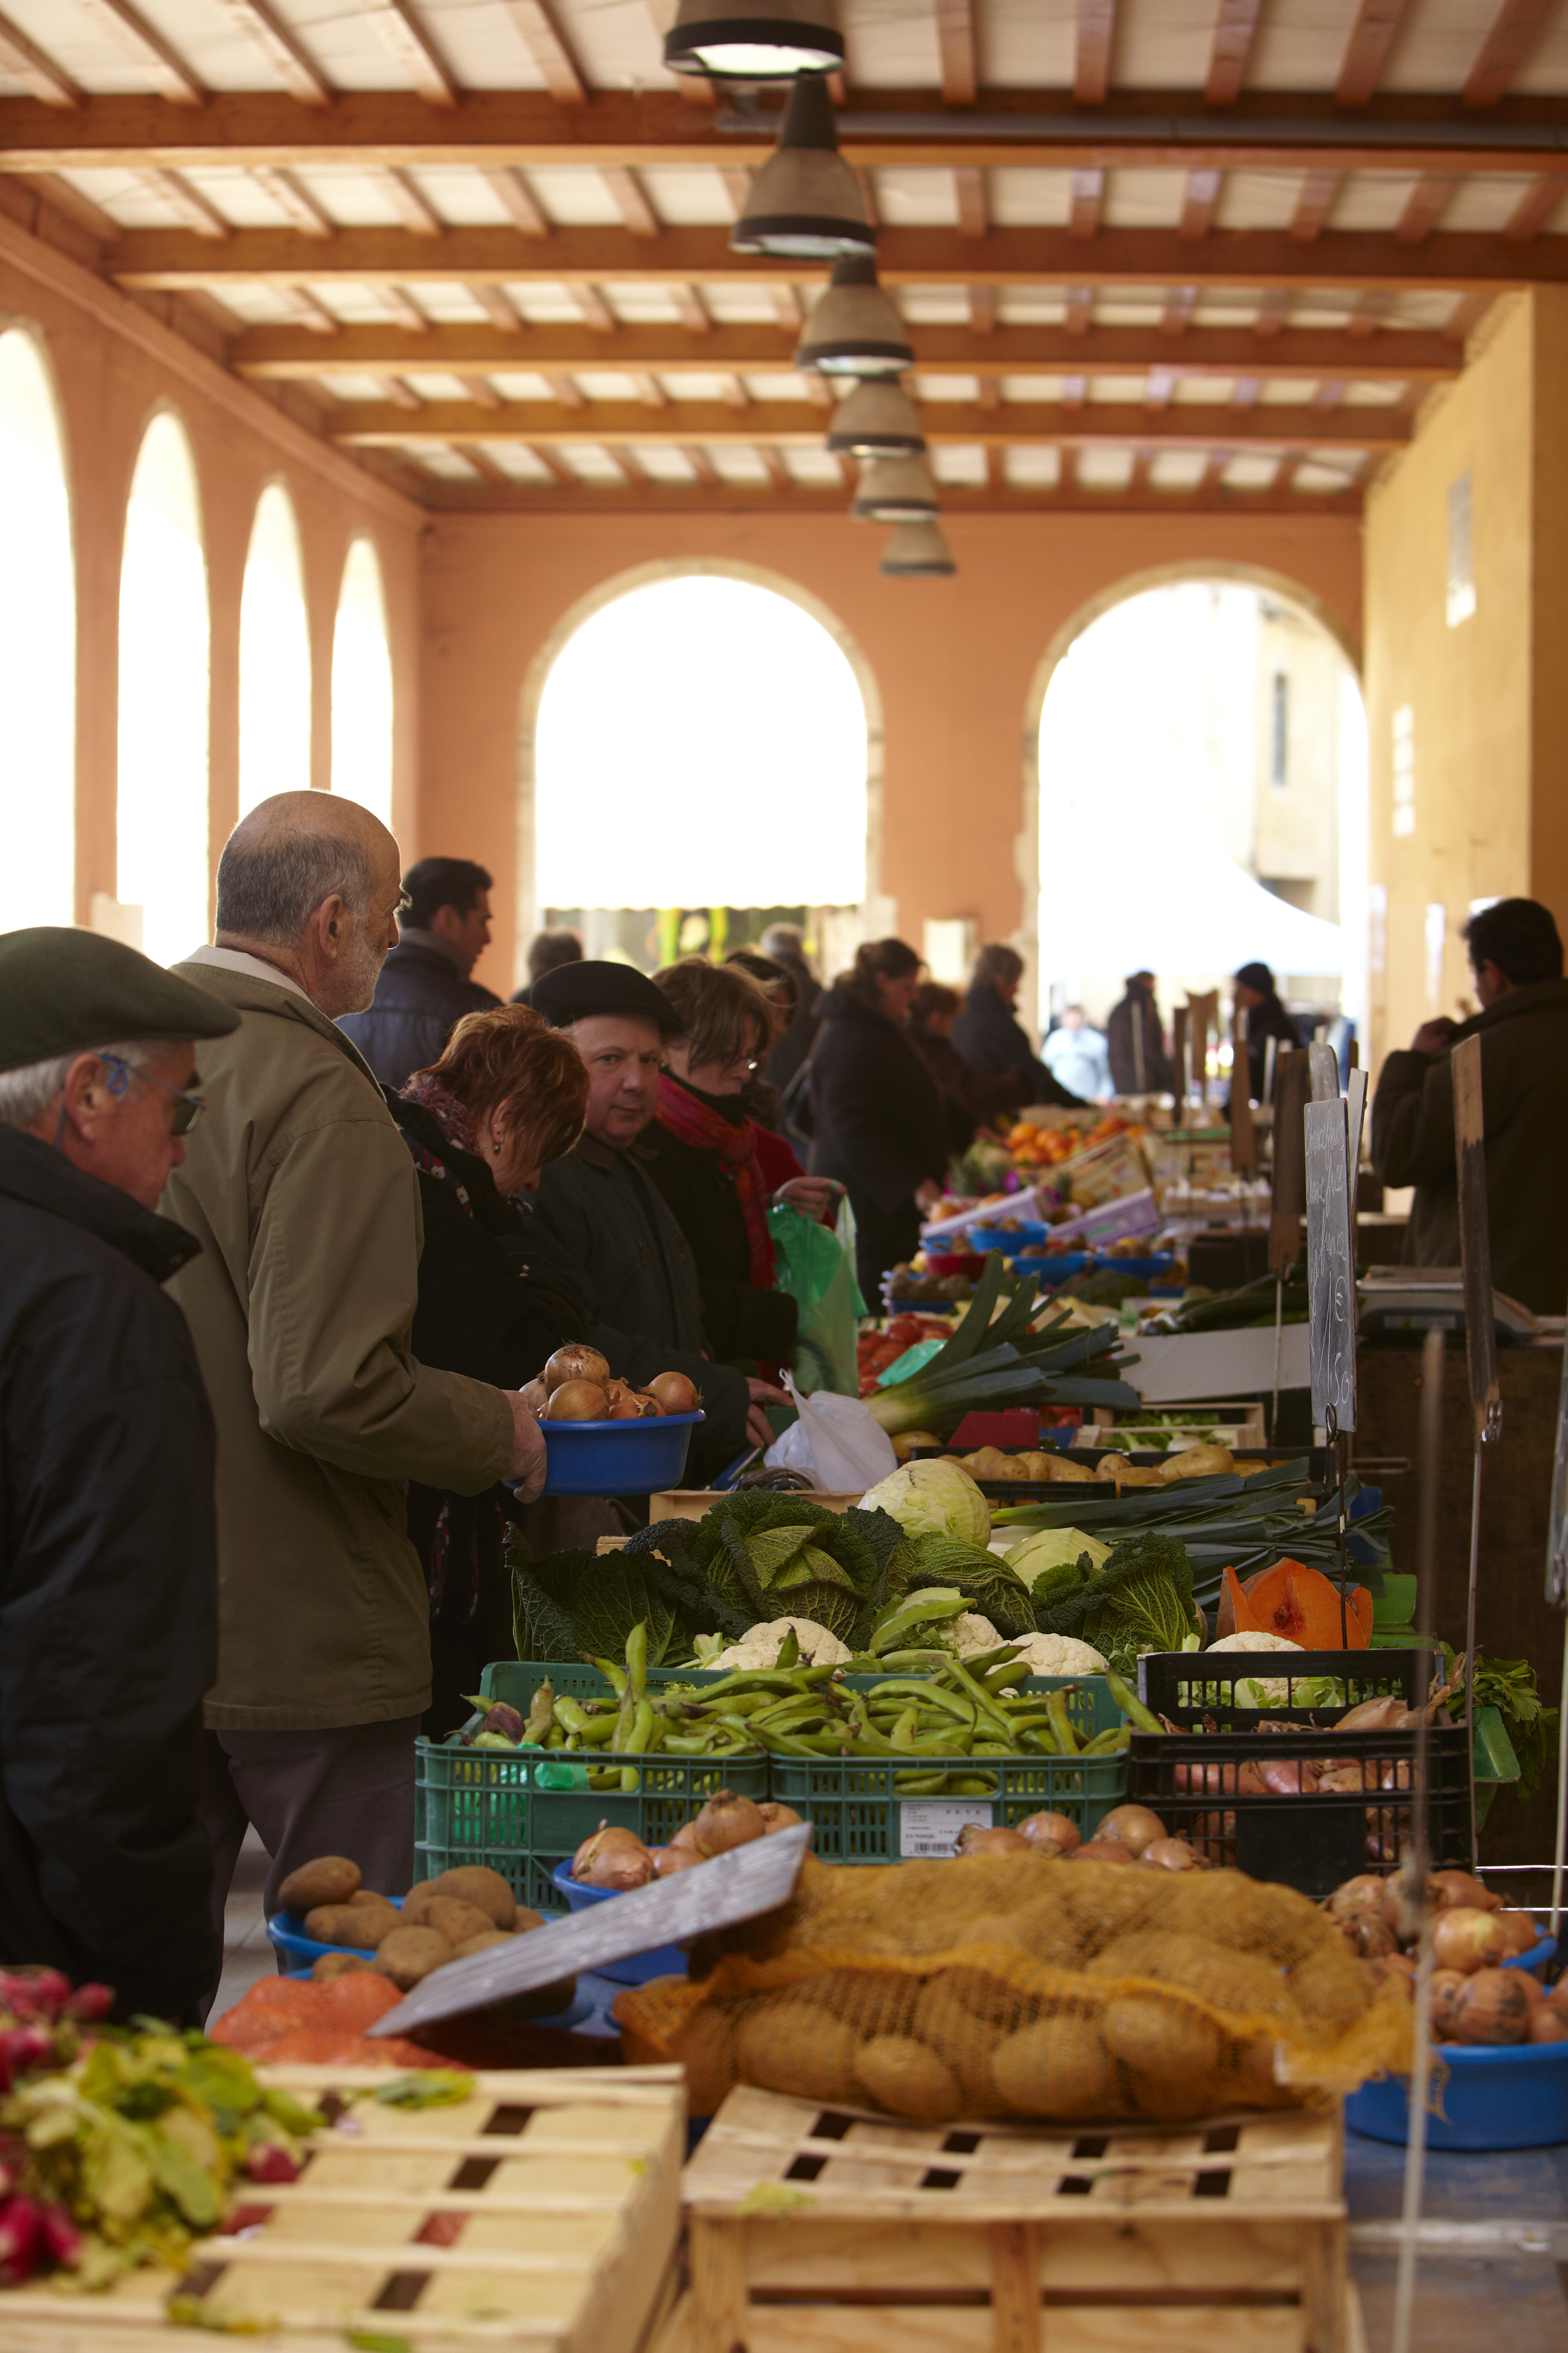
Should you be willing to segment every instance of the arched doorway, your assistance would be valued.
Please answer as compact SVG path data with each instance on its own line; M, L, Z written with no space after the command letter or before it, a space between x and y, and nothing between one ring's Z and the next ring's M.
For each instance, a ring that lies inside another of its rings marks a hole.
M122 562L119 631L118 899L141 912L142 945L155 962L173 964L207 938L209 630L207 587L197 480L188 437L176 416L164 410L153 418L142 440L130 491Z
M1124 582L1075 615L1050 647L1035 681L1026 755L1037 799L1040 883L1037 945L1041 1023L1073 1001L1101 1021L1131 970L1155 971L1166 1000L1227 982L1241 963L1265 962L1301 1013L1364 1018L1367 926L1365 723L1353 654L1340 626L1293 584L1238 567L1192 567Z
M622 957L650 969L675 954L739 944L775 920L800 923L830 968L845 961L876 884L881 733L876 687L862 656L830 612L788 581L734 564L647 566L605 585L567 614L534 660L524 690L520 763L520 940L544 923L569 923L583 931L589 953Z
M74 919L75 595L70 513L62 440L54 393L42 347L28 330L15 326L0 333L0 543L8 559L0 566L0 708L5 712L5 754L0 763L0 830L6 854L0 865L0 931L39 923L68 925Z
M353 542L345 563L334 629L331 684L331 790L361 804L390 828L392 822L394 691L382 572L374 544L366 537Z
M239 814L243 817L261 801L278 793L308 789L310 782L310 650L300 533L293 501L282 483L272 482L260 494L250 537L242 591L239 647Z

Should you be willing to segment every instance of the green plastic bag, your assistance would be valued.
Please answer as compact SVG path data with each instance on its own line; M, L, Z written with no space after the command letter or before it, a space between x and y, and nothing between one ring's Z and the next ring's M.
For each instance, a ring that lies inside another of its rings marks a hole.
M856 1343L858 1320L867 1311L855 1277L856 1244L854 1215L846 1198L841 1203L836 1229L830 1229L791 1207L775 1204L768 1212L775 1258L775 1289L794 1296L797 1306L797 1335L790 1358L790 1371L803 1394L823 1388L853 1397L859 1393Z

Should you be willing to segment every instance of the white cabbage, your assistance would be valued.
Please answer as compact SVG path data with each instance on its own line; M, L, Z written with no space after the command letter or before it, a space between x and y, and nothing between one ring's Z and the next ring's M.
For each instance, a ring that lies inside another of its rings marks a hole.
M982 1546L987 1546L991 1529L990 1508L976 1482L958 1464L947 1459L926 1459L904 1464L867 1492L861 1498L861 1508L886 1511L910 1535L945 1535Z

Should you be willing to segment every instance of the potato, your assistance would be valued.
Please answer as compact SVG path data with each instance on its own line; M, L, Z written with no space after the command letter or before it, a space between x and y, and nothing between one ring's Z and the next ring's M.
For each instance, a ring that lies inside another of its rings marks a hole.
M501 1874L487 1866L473 1865L451 1867L440 1874L433 1890L443 1896L461 1898L483 1912L496 1927L508 1931L512 1926L517 1908L512 1890Z
M410 1918L408 1905L404 1906L404 1917L408 1926L427 1926L437 1930L454 1948L476 1936L488 1932L502 1933L485 1911L459 1897L437 1892L423 1898Z
M279 1886L278 1899L281 1911L299 1918L321 1906L346 1904L361 1885L360 1868L352 1861L337 1856L322 1856L304 1863L288 1874Z
M1151 1994L1134 1993L1111 1997L1100 2020L1106 2049L1126 2072L1127 2085L1139 2114L1168 2122L1198 2116L1215 2104L1214 2079L1223 2056L1224 2040L1219 2025L1193 2005Z
M362 1907L389 1905L390 1899L384 1895L361 1886L347 1899L350 1905Z
M958 2116L963 2105L958 2075L922 2042L902 2035L879 2035L861 2046L855 2059L855 2082L876 2105L917 2121L932 2122Z
M1074 1483L1095 1482L1103 1475L1110 1476L1109 1471L1103 1474L1096 1466L1082 1462L1074 1462L1064 1453L1058 1452L1049 1458L1052 1466L1047 1475L1056 1483Z
M305 1934L320 1942L372 1951L399 1922L399 1915L392 1905L363 1906L347 1904L317 1907L305 1916Z
M806 2099L844 2100L852 2096L858 2038L853 2028L816 2004L791 1998L755 2003L744 2016L736 2039L736 2067L742 2081Z
M406 1912L409 1906L417 1903L420 1899L436 1892L438 1883L433 1878L416 1882L405 1896L403 1908Z
M474 1934L454 1947L454 1958L463 1959L500 1944L511 1941L508 1933L488 1926L484 1930Z
M1176 1481L1214 1476L1233 1472L1237 1467L1230 1449L1223 1444L1205 1443L1178 1451L1160 1467L1161 1478L1167 1482Z
M370 1970L371 1961L358 1954L334 1951L321 1955L313 1962L310 1972L311 1978L318 1982L329 1982L348 1974Z
M1114 2072L1095 2017L1083 2011L1040 2020L1000 2042L993 2053L991 2071L995 2094L1003 2107L1023 2115L1073 2120L1114 2116L1124 2111Z
M510 1933L515 1935L526 1934L547 1925L543 1916L535 1911L521 1905L516 1908L514 1919Z
M1120 1937L1087 1965L1088 1974L1098 1977L1136 1977L1179 1988L1198 1997L1215 2010L1240 2018L1274 2018L1300 2033L1300 2014L1277 1966L1258 1955L1229 1951L1199 1936L1148 1928Z
M400 1926L379 1945L372 1967L405 1991L455 1957L447 1939L431 1927Z
M999 2038L1019 2022L1016 2016L1002 2030L980 2018L957 1999L947 1976L931 1980L922 1990L912 2022L919 2040L936 2054L957 2078L964 2114L994 2110L996 2100L991 2074L991 2058Z

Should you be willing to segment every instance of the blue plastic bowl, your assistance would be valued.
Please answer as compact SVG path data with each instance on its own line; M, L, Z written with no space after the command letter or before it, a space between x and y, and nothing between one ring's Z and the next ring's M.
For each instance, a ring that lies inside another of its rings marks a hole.
M1479 2151L1553 2146L1568 2141L1568 2042L1489 2048L1442 2044L1438 2052L1450 2074L1442 2093L1442 2115L1427 2115L1427 2141L1435 2148ZM1376 2139L1404 2146L1409 2130L1406 2078L1384 2078L1366 2084L1346 2099L1345 2122L1351 2128ZM1549 1935L1531 1949L1500 1964L1539 1974L1556 1948Z
M664 1415L639 1419L541 1422L547 1451L546 1495L592 1495L645 1494L678 1486L684 1474L692 1430L706 1418L700 1411L681 1415Z
M277 1952L290 1964L283 1973L294 1978L310 1978L313 1960L329 1952L352 1951L367 1959L371 1957L359 1948L323 1944L306 1936L301 1921L292 1915L278 1915L266 1920L267 1936ZM566 2010L536 2022L560 2028L574 2026L592 2012L593 2001L579 1995ZM388 1899L400 1910L404 1898Z
M688 1974L688 1955L677 1946L665 1946L620 1961L605 1965L598 1974L622 1984L637 1985L657 1978ZM570 1862L563 1862L552 1873L552 1883L572 1912L583 1911L601 1902L611 1900L622 1891L595 1888L573 1880Z

